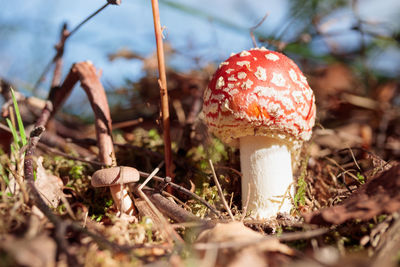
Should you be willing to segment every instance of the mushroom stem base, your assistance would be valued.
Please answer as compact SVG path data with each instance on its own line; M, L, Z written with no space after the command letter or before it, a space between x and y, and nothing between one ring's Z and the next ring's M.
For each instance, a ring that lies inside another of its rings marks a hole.
M114 204L118 210L122 213L129 215L134 215L135 211L135 208L131 199L129 196L128 192L127 187L126 185L113 185L115 186L110 186L111 195L112 195L114 202Z
M290 211L292 207L292 199L294 191L291 156L290 149L284 141L279 139L262 136L249 136L240 138L240 154L242 175L242 205L245 206L249 193L249 185L250 191L248 210L253 218L264 219L275 217L278 212L284 213Z

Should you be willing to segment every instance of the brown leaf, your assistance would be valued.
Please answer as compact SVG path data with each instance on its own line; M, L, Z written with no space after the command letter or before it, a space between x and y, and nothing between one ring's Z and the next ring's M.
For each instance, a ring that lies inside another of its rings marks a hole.
M316 129L314 132L314 142L320 146L331 149L336 150L344 149L344 148L360 146L367 142L370 142L365 135L368 135L362 131L367 131L365 124L360 123L356 122L352 122L342 126L337 127L333 129Z
M32 238L17 238L8 235L0 239L0 248L3 249L13 257L16 262L20 265L32 267L50 267L55 266L56 252L56 245L54 241L46 235L42 235Z
M311 76L309 80L310 84L314 91L316 95L316 99L326 99L327 97L339 94L343 92L350 92L354 91L354 86L357 82L357 81L351 70L348 66L339 63L335 63L327 66L318 70Z
M391 102L395 96L398 89L398 84L394 81L390 81L381 85L376 88L373 96L374 98L375 99L382 104L387 104Z
M199 236L197 242L206 243L212 243L233 242L240 242L260 239L264 237L260 234L243 225L242 223L236 222L232 222L227 224L219 223L213 228L203 231Z
M391 213L400 209L400 165L396 165L390 169L371 179L365 184L361 186L348 198L338 205L302 215L307 223L318 224L340 224L350 219L368 220L379 214L386 213Z
M278 254L291 256L294 255L294 250L284 244L280 243L278 239L273 237L267 237L246 227L240 222L232 222L225 224L219 223L214 228L203 231L199 236L195 246L201 251L217 250L218 252L216 262L216 266L243 266L244 261L249 266L268 266L268 262L276 260L275 258L279 258ZM207 255L206 251L203 255Z
M398 266L398 253L400 250L400 219L398 216L390 227L388 231L383 234L379 239L380 241L372 260L372 264L369 266L376 267L382 266L389 267L393 267Z
M57 207L60 201L61 197L63 193L62 190L63 184L62 180L58 177L52 174L47 173L43 166L42 167L43 158L39 157L37 161L37 165L35 185L41 195L43 200L51 207Z

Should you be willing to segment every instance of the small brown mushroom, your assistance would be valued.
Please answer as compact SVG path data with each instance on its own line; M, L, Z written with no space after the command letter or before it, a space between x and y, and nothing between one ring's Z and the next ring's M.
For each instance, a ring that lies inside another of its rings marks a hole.
M111 194L113 198L116 208L123 213L130 215L134 215L134 207L131 199L129 196L126 184L131 183L135 183L139 181L140 176L138 170L132 167L122 166L116 166L118 167L113 167L99 170L94 173L92 177L91 183L93 187L110 187Z

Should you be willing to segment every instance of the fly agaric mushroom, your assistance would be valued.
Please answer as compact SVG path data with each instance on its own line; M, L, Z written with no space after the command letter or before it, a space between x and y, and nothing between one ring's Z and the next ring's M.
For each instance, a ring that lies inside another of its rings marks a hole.
M304 76L295 63L283 54L262 48L256 48L233 55L220 65L209 84L204 93L203 111L206 123L211 131L226 144L240 148L240 155L242 175L242 203L244 207L250 191L248 208L254 217L261 219L276 216L278 212L289 212L292 207L292 201L289 196L293 196L294 192L292 168L292 162L296 162L302 142L310 139L316 111L313 92L309 86Z
M103 169L98 170L93 174L91 183L93 187L110 187L111 194L115 203L116 208L128 215L134 215L134 209L133 205L126 188L126 184L138 182L140 177L139 172L135 168L123 166L118 166L114 167Z

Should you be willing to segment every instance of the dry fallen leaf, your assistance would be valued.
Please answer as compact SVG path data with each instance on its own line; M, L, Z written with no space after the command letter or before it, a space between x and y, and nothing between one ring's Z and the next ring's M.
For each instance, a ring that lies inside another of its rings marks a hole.
M355 122L338 127L334 129L316 129L314 132L314 137L313 141L320 146L334 150L338 150L350 147L361 146L365 142L362 135L364 124Z
M370 219L377 215L384 213L391 213L400 209L400 165L396 165L380 174L376 177L371 179L365 184L361 186L348 198L342 202L342 204L323 209L315 212L307 213L303 215L307 223L318 224L339 224L352 219L366 220Z
M316 95L316 99L325 99L330 97L330 96L339 94L345 91L350 92L354 92L354 85L358 82L352 71L348 66L339 63L335 63L319 69L312 75L309 79L310 84L314 91Z
M37 161L37 165L35 185L41 195L43 200L51 207L57 207L60 201L61 197L63 193L62 190L63 184L62 180L58 177L52 174L48 174L42 165L43 159L42 157L39 157Z
M276 253L290 256L294 256L294 250L287 246L279 242L277 238L271 237L267 237L246 227L240 222L232 222L225 224L219 223L214 228L203 231L199 236L194 247L203 253L204 258L206 258L208 252L215 251L217 254L215 266L243 266L244 263L249 266L264 266L268 265L268 262L274 260L273 253Z
M33 267L50 267L55 266L56 252L56 245L54 241L46 234L42 234L33 238L16 238L10 235L7 235L0 239L0 248L8 252L19 265Z

